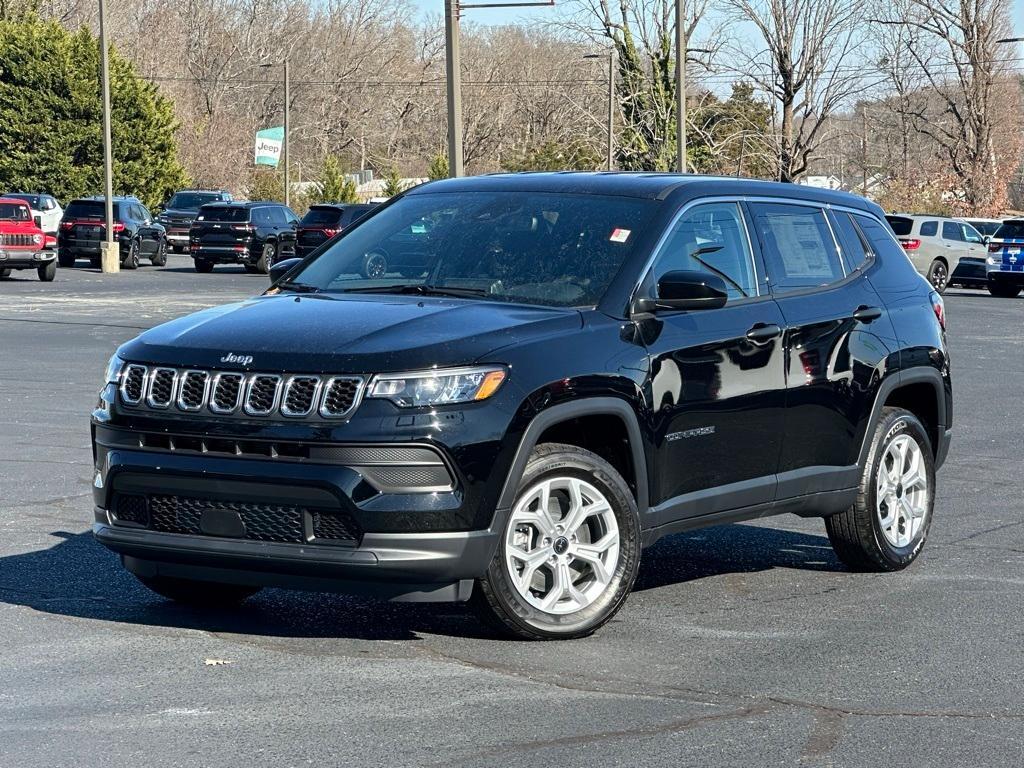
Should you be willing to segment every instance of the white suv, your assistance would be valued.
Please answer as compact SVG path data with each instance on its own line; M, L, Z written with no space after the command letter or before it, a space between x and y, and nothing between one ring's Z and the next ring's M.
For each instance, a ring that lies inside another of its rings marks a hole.
M985 284L985 262L987 255L987 247L984 237L972 226L964 220L932 216L893 214L885 217L917 271L926 277L938 293L942 293L951 282Z

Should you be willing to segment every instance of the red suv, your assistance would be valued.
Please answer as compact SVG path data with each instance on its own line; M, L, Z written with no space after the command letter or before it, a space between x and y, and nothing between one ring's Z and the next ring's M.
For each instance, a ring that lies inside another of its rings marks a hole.
M37 221L33 219L29 206L22 200L0 197L0 278L7 278L13 270L36 269L40 280L45 281L53 281L56 273L56 254L53 248L54 238L47 238Z

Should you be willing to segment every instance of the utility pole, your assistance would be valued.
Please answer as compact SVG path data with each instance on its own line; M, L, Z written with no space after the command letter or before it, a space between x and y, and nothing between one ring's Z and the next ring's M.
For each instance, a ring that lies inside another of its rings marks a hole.
M463 134L459 37L459 0L445 0L446 68L449 176L460 177L464 175Z
M120 260L119 247L113 231L112 147L108 44L106 32L106 9L104 0L99 0L99 15L102 109L104 165L105 223L105 240L101 248L101 268L103 272L119 272Z
M684 0L676 0L676 84L677 106L676 112L677 120L677 169L679 173L686 173L687 169L686 154L686 74L685 69L687 53L687 44L685 24Z
M608 76L608 122L607 129L608 133L607 138L607 170L611 171L614 170L614 127L615 73L616 50L613 46L609 53Z
M284 117L282 151L284 167L284 202L286 206L290 206L290 180L289 157L289 128L290 106L290 88L289 61L287 57L283 61L284 91Z
M866 109L862 107L862 163L863 167L862 180L862 195L867 197L868 171L868 146L867 133L868 127Z

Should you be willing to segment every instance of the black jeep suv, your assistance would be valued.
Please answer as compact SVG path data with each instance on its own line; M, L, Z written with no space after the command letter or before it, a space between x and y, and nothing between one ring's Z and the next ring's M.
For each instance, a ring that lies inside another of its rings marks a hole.
M148 258L153 266L165 266L167 241L164 227L153 219L152 215L137 197L113 197L113 228L120 250L121 268L133 270L139 267L141 258ZM101 258L101 244L105 239L105 198L98 196L72 200L65 210L59 226L57 239L58 261L61 267L73 267L78 258L88 258L92 266L99 267Z
M294 257L298 219L290 209L282 204L270 202L247 202L206 204L201 207L190 229L190 249L197 273L210 273L216 264L242 264L247 271L265 273L277 260Z
M296 256L304 257L365 215L376 206L369 204L354 204L328 203L312 205L299 223L297 233Z
M210 604L238 602L267 585L370 593L397 600L468 600L507 631L529 638L577 638L607 622L628 596L644 549L667 533L785 512L822 517L838 557L855 571L892 571L906 567L919 554L931 523L937 472L950 442L951 390L942 301L906 258L877 205L848 194L767 182L658 174L526 174L445 180L420 186L378 208L316 255L277 268L284 273L263 296L171 321L123 345L112 358L93 418L95 533L146 586L171 599ZM392 251L398 244L427 266L415 274L362 275L366 254Z
M211 203L232 201L232 195L225 190L207 190L190 189L177 191L159 213L156 220L166 229L168 245L175 252L187 253L189 249L189 235L191 226L195 219L201 206Z

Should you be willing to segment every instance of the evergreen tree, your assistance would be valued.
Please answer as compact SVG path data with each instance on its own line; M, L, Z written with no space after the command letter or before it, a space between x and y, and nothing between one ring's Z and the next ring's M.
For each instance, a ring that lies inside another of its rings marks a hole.
M397 167L392 166L384 177L385 183L383 190L383 195L387 197L392 197L399 194L404 190L405 186L402 181Z
M447 155L439 153L434 155L430 162L427 175L430 180L437 180L449 177L449 165Z
M99 50L97 41L86 28L72 34L57 23L42 20L29 12L16 21L7 19L0 22L0 187L49 192L62 199L101 192L103 180L102 113L99 78ZM112 106L111 112L115 194L135 194L151 207L159 204L188 181L177 157L172 102L160 95L156 86L140 78L131 64L110 50Z

